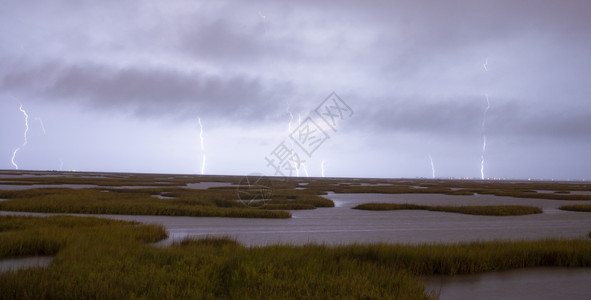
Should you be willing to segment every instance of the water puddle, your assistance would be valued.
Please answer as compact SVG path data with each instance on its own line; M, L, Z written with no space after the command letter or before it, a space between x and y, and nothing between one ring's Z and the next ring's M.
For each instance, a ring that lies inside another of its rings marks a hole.
M192 189L207 189L213 187L223 187L232 186L233 184L229 182L200 182L198 183L192 183L186 184L186 187Z
M175 197L172 197L160 195L152 195L152 197L162 199L175 199Z
M15 271L27 268L38 267L45 267L49 266L52 261L53 261L54 257L48 256L36 256L32 257L17 258L3 259L0 260L0 273L3 273L11 271Z
M452 299L540 299L589 299L591 292L591 268L534 268L486 273L471 275L445 276L433 276L425 279L427 289L439 294L441 300Z
M356 185L363 186L367 186L371 187L376 186L393 186L392 184L388 183L359 183Z

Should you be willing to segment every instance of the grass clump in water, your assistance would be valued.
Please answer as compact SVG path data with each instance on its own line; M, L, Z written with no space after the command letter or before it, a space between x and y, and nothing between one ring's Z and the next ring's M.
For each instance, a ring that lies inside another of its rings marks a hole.
M433 206L409 204L381 203L365 203L353 207L353 209L368 210L378 210L382 211L389 210L419 210L436 211L458 213L476 215L501 216L512 216L543 213L541 209L537 207L512 205L504 206Z
M577 205L568 205L559 207L559 209L567 211L587 212L591 212L591 205L587 204L579 204Z

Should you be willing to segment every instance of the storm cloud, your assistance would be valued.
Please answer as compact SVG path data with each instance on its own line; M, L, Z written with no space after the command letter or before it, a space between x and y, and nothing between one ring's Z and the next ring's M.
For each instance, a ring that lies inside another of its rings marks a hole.
M383 169L365 170L364 176L423 176L422 159L412 153L428 152L450 167L437 173L443 176L469 177L478 175L470 168L479 166L481 136L490 136L491 177L547 177L590 178L591 161L572 157L591 149L591 89L587 74L591 66L590 2L581 0L553 1L524 0L516 1L338 1L149 1L61 1L47 3L0 1L0 97L3 113L3 140L9 141L0 153L5 156L17 144L19 104L47 112L62 111L65 116L87 111L99 120L116 114L131 115L130 122L159 122L157 128L171 129L191 123L199 116L224 138L236 140L248 135L252 139L243 142L242 161L260 161L246 166L212 168L211 173L243 172L264 166L265 147L273 148L287 128L295 128L298 117L306 117L331 91L336 91L356 112L331 139L338 144L329 149L357 149L351 152L341 151L333 175L354 177L361 157L379 160L393 144L416 145L389 155ZM531 159L531 165L519 165L519 172L503 159L535 151L537 159ZM388 168L401 160L412 161L403 168ZM550 160L563 162L564 169L556 170L558 164L543 165ZM116 131L122 124L113 123L102 130ZM192 172L189 168L167 171ZM133 153L138 150L131 146L126 151ZM428 148L419 141L429 140ZM30 168L37 168L32 158ZM10 168L9 161L0 166ZM495 150L494 143L504 146ZM391 142L383 143L385 135Z

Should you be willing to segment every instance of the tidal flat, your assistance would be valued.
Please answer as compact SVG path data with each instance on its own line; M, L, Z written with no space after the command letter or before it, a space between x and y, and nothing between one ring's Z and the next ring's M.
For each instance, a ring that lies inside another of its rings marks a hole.
M12 270L0 275L0 291L12 298L47 298L108 297L112 298L161 297L234 298L241 294L253 298L352 297L425 299L438 297L437 293L425 287L423 275L467 276L500 270L515 270L546 266L590 269L591 215L586 211L563 211L562 206L587 206L591 201L591 185L584 182L519 182L464 180L368 179L334 178L266 178L265 193L257 198L260 187L246 190L256 201L244 201L244 177L153 174L0 171L0 246L0 260L39 256L48 258L49 263ZM455 207L524 206L537 208L541 213L511 216L486 216L422 210L364 211L352 208L363 203L400 204ZM121 281L120 287L107 293L84 284L82 277L91 275L107 287ZM152 271L157 287L147 289L140 279L124 280L125 274L140 274ZM88 242L108 255L104 257L92 250L95 261L87 261L83 251L89 251L80 241ZM563 283L560 288L565 291L576 292L576 284ZM142 267L148 257L152 257L157 263ZM194 251L210 253L196 259ZM54 282L44 281L53 276L61 278ZM116 240L119 230L125 238ZM112 238L103 232L114 232Z

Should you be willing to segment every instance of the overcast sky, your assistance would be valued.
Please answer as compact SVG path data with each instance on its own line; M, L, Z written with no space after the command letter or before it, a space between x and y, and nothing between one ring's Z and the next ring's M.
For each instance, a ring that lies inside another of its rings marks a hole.
M438 177L564 179L591 179L591 86L589 74L591 67L591 4L588 0L410 1L158 1L0 0L0 169L64 170L173 173L206 174L278 174L267 160L279 157L281 144L289 147L305 163L291 175L321 176L323 167L325 176L376 177ZM314 112L333 91L339 96L327 99L345 105L333 130ZM317 124L325 136L308 155L299 145L302 126ZM20 110L21 104L28 116L27 143L24 147L25 115ZM203 152L201 148L199 118L203 127ZM309 115L314 123L304 122Z

